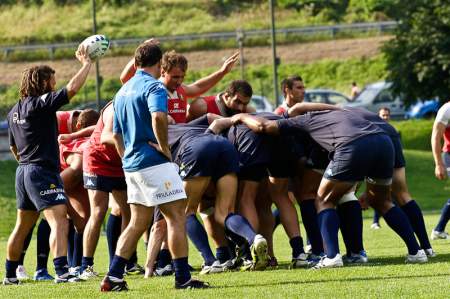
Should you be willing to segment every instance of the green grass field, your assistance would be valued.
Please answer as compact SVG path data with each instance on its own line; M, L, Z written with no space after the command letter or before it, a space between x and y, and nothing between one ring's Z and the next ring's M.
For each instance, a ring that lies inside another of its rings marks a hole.
M277 229L274 237L275 253L281 265L278 270L246 273L234 272L202 277L212 285L212 289L186 292L173 290L173 278L154 278L147 280L134 276L127 278L131 291L124 294L100 294L99 289L100 279L79 284L57 285L50 283L38 283L30 282L18 287L0 287L0 298L54 298L69 297L73 298L100 297L137 297L180 298L191 297L208 298L243 297L248 298L263 297L284 298L288 297L307 298L450 298L450 240L431 241L438 256L425 265L404 265L406 250L401 239L392 232L382 220L382 229L374 231L369 228L372 211L367 211L365 215L364 228L364 239L370 262L366 265L316 271L303 269L287 270L291 255L288 240L282 228ZM449 182L441 182L436 180L433 175L434 166L430 152L410 150L405 150L408 165L407 170L409 186L414 197L425 211L425 221L429 232L438 220L438 211L448 196ZM1 173L0 178L0 210L2 217L0 224L0 260L5 260L6 238L13 226L15 218L14 180L15 162L0 162ZM107 271L108 257L105 237L101 238L96 255L96 270L103 274ZM25 261L28 273L32 275L35 265L35 239L33 239ZM202 262L200 256L191 245L190 263L198 270ZM144 249L142 243L138 246L139 262L144 263ZM0 277L4 276L4 268L0 266ZM53 273L51 262L48 269ZM345 251L342 243L340 251ZM193 274L198 277L198 273Z

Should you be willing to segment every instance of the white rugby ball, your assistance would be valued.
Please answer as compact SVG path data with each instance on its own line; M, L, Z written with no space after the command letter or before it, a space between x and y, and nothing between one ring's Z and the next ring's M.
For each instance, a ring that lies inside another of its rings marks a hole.
M85 40L81 43L87 47L87 51L89 56L92 60L94 60L100 57L104 56L108 49L109 49L110 43L109 39L104 35L92 35L85 39Z

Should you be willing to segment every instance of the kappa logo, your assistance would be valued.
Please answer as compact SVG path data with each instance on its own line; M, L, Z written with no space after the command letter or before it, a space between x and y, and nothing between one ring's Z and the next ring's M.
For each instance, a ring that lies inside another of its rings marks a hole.
M167 191L170 190L172 184L170 183L172 182L166 181L164 184L165 187Z
M95 186L95 185L91 179L88 179L86 183L86 186Z
M55 200L57 201L60 200L66 200L65 196L64 195L60 193L61 194L58 194Z
M333 174L331 167L330 169L327 169L326 174L330 176L334 175Z
M179 103L174 103L174 109L179 109Z

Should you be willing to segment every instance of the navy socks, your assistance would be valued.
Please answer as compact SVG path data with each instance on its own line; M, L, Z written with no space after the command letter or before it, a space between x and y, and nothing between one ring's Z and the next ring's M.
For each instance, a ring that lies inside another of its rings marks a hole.
M48 258L50 250L49 241L50 237L51 229L48 223L45 219L41 219L41 220L38 226L37 233L37 262L36 271L40 270L41 269L47 269Z
M164 268L164 267L172 262L172 258L169 250L167 249L161 249L158 255L158 261L157 259L158 264L158 268Z
M110 214L108 218L107 224L106 227L106 232L108 247L110 264L110 266L114 257L118 239L119 239L121 232L121 217L116 215Z
M417 203L413 199L401 207L401 208L407 216L410 222L414 232L418 239L422 249L428 249L432 247L429 241L424 221L423 215L420 208Z
M19 264L19 262L17 261L12 261L6 260L5 264L6 274L6 278L16 278L16 270Z
M254 238L256 234L247 219L238 214L230 213L226 218L224 222L225 228L229 231L240 237L244 238L250 246L253 242ZM240 245L238 240L231 240L236 244Z
M394 206L386 213L383 216L387 224L402 238L406 245L408 249L409 254L413 255L417 254L417 252L420 248L415 237L410 223L407 217L399 207Z
M318 215L320 230L326 248L325 252L328 258L334 258L339 252L338 236L339 224L339 218L336 210L331 208L327 209L321 211Z
M207 234L204 228L200 222L194 214L186 217L186 228L188 236L202 256L206 265L209 266L213 264L215 260L215 258L210 247Z
M62 256L60 257L54 258L53 261L55 269L56 274L59 276L61 276L67 273L68 271L68 267L67 260L68 262L67 256Z
M349 201L342 204L338 205L337 210L339 217L341 231L347 251L347 253L358 253L364 249L363 244L363 225L362 210L360 205L358 201Z
M323 244L318 222L317 215L317 211L314 203L314 199L308 199L310 200L305 200L299 203L302 219L302 221L312 248L312 253L316 255L320 255L324 251Z
M124 258L116 255L114 255L114 256L111 263L108 274L106 275L111 276L119 279L123 279L123 276L126 264L127 264L127 259Z
M187 256L182 258L174 259L173 262L176 282L180 284L183 284L190 280L191 276L189 270L188 260Z
M71 262L72 267L77 267L81 266L82 259L83 253L83 233L74 232L74 241L73 239L74 246L72 260L72 264Z
M445 231L445 228L450 218L450 198L444 206L442 210L440 218L436 227L435 226L435 231L441 232Z
M304 253L303 244L303 239L299 236L295 237L293 237L289 242L292 249L292 257L294 258L298 257L301 253Z

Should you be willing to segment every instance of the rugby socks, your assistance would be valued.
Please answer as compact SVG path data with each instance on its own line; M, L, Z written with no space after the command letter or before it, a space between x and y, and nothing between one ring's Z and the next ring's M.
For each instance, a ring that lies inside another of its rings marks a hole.
M436 227L435 226L435 231L440 232L446 231L445 230L445 228L450 218L450 198L444 206L442 210L440 218Z
M86 270L89 266L93 266L94 264L94 258L92 257L87 257L83 256L82 258L81 265L81 273Z
M110 214L108 218L108 219L106 227L106 232L108 247L109 255L110 259L109 260L111 265L113 258L115 254L116 246L121 233L121 220L122 220L121 216L117 216L112 214Z
M19 265L23 265L24 263L24 261L25 255L31 241L32 236L34 228L34 226L33 226L30 231L26 237L24 241L24 243L21 255L19 261Z
M72 267L76 267L81 266L82 262L83 250L83 233L74 232L74 247L72 259Z
M137 251L135 250L130 258L127 263L126 269L128 270L134 267L135 264L137 264Z
M12 261L6 260L5 266L6 272L6 278L16 278L16 270L19 265L19 262L17 261Z
M45 219L41 219L41 220L38 226L37 233L37 262L36 271L40 270L41 269L47 269L48 258L50 250L49 241L50 237L51 229L48 223Z
M339 217L335 209L330 208L321 211L318 215L320 230L326 248L325 252L328 258L333 259L339 252L338 234L339 226Z
M119 279L123 279L123 276L126 264L127 264L127 259L124 258L117 255L114 255L114 256L111 263L108 274L106 275Z
M314 203L314 199L311 199L303 201L299 203L302 219L302 221L312 248L312 253L316 255L320 255L324 251L323 244L318 222L317 215L317 211Z
M224 222L225 228L230 231L239 236L245 238L249 245L253 245L254 236L255 238L256 234L248 220L240 215L232 213L229 213ZM235 243L239 245L239 244L235 242Z
M281 224L280 210L276 209L272 211L272 214L274 218L275 222L274 221L274 226L273 230L276 231L274 230L278 227L277 226Z
M401 207L404 212L408 218L420 244L422 249L428 249L432 247L429 241L424 221L423 215L419 206L414 200L410 200L408 203Z
M374 210L373 219L373 223L377 223L379 224L380 215L379 214L376 210Z
M387 224L402 238L406 245L408 249L408 253L412 255L418 254L417 253L420 248L416 240L410 223L407 217L403 211L398 207L394 206L386 213L383 216Z
M289 242L292 249L292 257L296 258L297 257L301 254L304 253L303 244L303 240L301 236L299 236L291 238Z
M75 231L72 220L69 220L69 224L68 241L67 254L68 262L68 266L71 267L75 267L75 265L72 265L73 256L74 250L74 239Z
M190 280L191 278L190 271L189 273L188 257L181 257L183 258L178 258L173 260L174 269L176 282L180 284L184 284Z
M55 269L55 271L58 276L62 276L67 273L68 273L68 261L67 256L59 256L61 257L54 258L53 261Z
M158 268L164 268L164 267L172 262L172 258L169 249L161 249L158 255Z
M215 260L215 258L209 245L208 238L207 234L204 228L200 222L195 215L193 214L186 217L186 228L188 236L202 256L206 265L209 266L213 264Z
M220 263L222 264L231 259L232 258L231 255L229 247L225 246L224 247L220 247L216 248L216 256Z
M363 244L363 225L362 210L360 205L358 201L349 201L342 204L338 205L337 209L339 217L341 231L343 236L344 242L346 246L348 253L358 253L364 249Z

